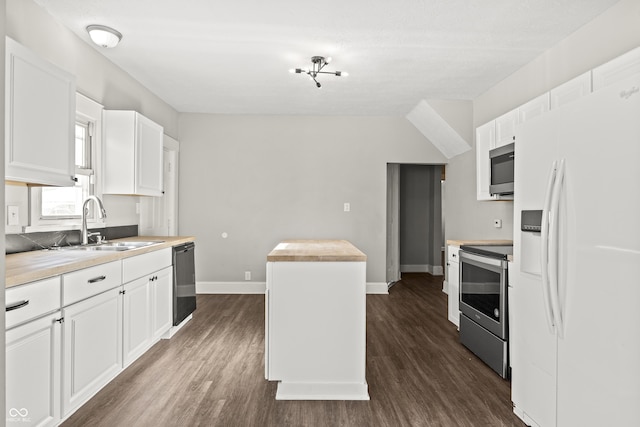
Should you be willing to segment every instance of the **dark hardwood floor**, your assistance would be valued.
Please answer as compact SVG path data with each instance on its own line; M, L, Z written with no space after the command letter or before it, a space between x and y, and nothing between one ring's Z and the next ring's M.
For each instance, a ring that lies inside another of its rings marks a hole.
M64 426L410 426L524 426L511 411L509 383L502 379L459 343L456 328L447 321L446 295L442 291L442 278L421 274L408 274L392 288L389 295L367 295L367 360L366 373L371 401L275 401L276 383L264 380L264 295L199 295L193 319L170 340L162 340L109 384L65 422Z

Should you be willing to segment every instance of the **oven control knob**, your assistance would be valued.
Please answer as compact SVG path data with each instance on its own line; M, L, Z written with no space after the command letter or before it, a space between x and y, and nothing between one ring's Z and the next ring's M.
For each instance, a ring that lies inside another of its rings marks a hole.
M500 313L498 308L495 308L494 311L494 317L499 318Z

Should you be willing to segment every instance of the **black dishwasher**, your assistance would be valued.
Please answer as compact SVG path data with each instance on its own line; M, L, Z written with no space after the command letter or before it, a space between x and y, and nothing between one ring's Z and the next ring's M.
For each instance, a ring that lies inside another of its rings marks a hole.
M196 296L195 273L194 257L195 249L195 243L189 242L184 244L173 247L173 264L174 268L173 287L173 325L177 326L196 309Z

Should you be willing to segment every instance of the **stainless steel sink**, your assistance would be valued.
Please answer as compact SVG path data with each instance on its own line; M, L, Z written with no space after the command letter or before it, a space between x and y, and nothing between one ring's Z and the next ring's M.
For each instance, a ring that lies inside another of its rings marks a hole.
M93 251L125 251L129 250L143 247L151 245L158 243L162 243L162 241L120 241L118 242L110 242L97 244L74 246L64 247L59 249L68 250Z
M117 242L109 242L96 245L96 247L121 247L136 248L143 247L158 243L162 243L162 241L121 241Z
M134 247L120 246L92 246L86 245L88 246L77 246L62 248L65 250L70 250L91 251L125 251L133 248Z

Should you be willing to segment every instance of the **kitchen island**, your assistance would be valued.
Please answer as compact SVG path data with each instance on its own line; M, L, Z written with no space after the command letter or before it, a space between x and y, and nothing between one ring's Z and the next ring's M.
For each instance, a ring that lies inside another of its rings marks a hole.
M365 376L366 336L366 255L346 240L286 240L277 245L267 256L267 277L265 329L265 379L279 381L276 400L369 400L368 389Z

